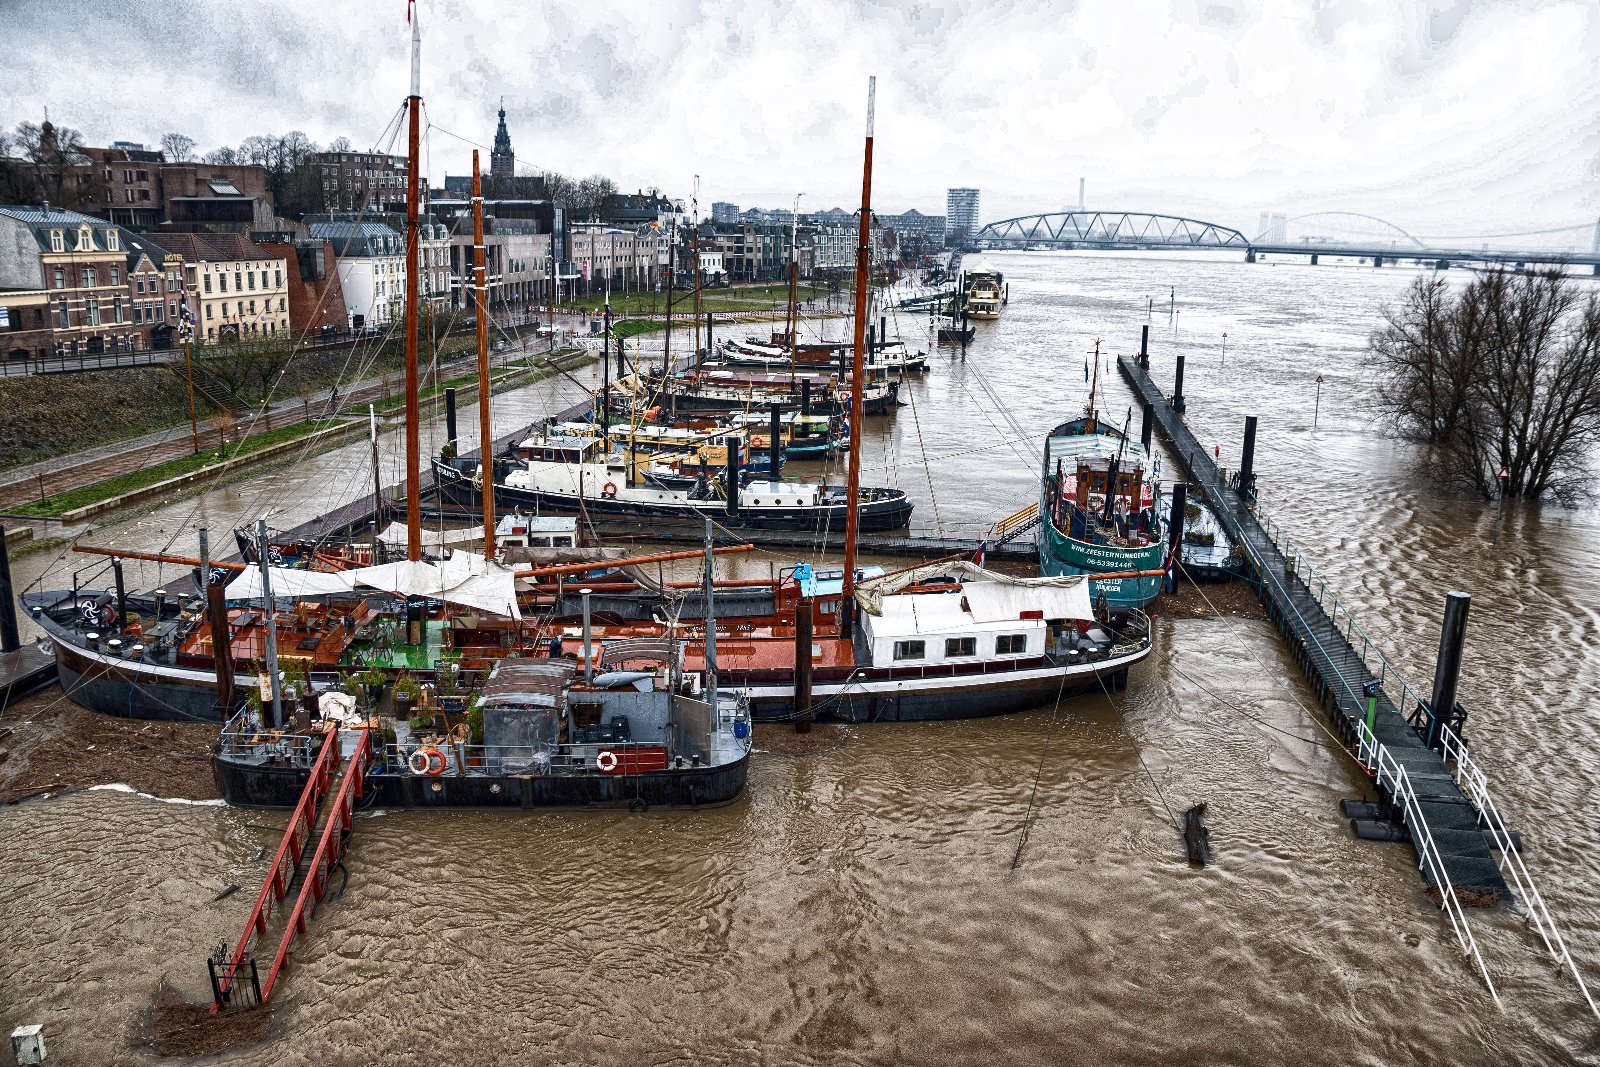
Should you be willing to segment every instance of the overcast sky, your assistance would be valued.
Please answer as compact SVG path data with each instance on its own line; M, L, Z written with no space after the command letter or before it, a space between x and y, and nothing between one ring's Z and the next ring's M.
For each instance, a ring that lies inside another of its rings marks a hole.
M942 213L948 185L980 186L985 221L1076 204L1079 176L1088 178L1088 206L1184 213L1254 231L1258 212L1358 211L1381 216L1420 234L1470 235L1580 223L1600 216L1600 3L1595 0L1140 0L933 3L807 0L780 3L674 0L533 2L420 0L430 175L466 172L471 147L443 130L489 145L502 94L519 165L612 176L625 190L653 184L684 198L698 172L702 212L716 199L777 208L804 191L803 207L854 207L858 199L867 74L878 75L875 208ZM376 145L407 91L405 0L50 0L0 0L8 45L0 124L49 115L100 145L118 139L154 143L169 129L188 133L204 148L299 128L321 144L343 134L360 147Z

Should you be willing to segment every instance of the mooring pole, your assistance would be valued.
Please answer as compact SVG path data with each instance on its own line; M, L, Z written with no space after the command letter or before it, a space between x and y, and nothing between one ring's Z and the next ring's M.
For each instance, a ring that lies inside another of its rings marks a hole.
M1146 453L1150 452L1153 438L1154 416L1154 404L1145 401L1142 406L1141 443Z
M15 652L20 646L20 634L13 594L5 527L0 524L0 652Z
M1178 574L1180 569L1180 556L1187 499L1187 486L1186 482L1176 481L1172 488L1172 506L1169 521L1169 559L1167 582L1167 593L1175 593L1177 589Z
M795 611L795 672L794 695L795 730L798 734L811 732L812 721L813 625L811 598L802 597L797 600Z
M803 418L808 418L810 414L811 400L811 384L809 379L801 380L800 407L800 413Z
M1150 328L1147 322L1141 328L1141 338L1139 358L1139 366L1148 372L1149 366L1148 341Z
M1179 353L1176 357L1176 368L1174 389L1170 404L1173 411L1180 415L1184 413L1185 407L1185 401L1183 395L1183 385L1185 361L1185 356Z
M1241 459L1238 474L1238 489L1242 502L1254 497L1254 476L1253 464L1257 425L1257 415L1246 416Z
M714 312L706 311L706 330L707 334L706 351L709 357L714 351L714 340L713 336L714 324Z
M1439 747L1441 728L1452 715L1456 704L1458 682L1471 598L1469 594L1462 592L1449 592L1446 597L1427 734L1424 742L1431 748Z
M445 399L446 431L447 442L453 446L457 443L456 390L452 387L445 389L444 395Z
M205 601L206 615L212 643L213 667L217 685L216 708L221 721L226 722L231 715L235 699L234 671L231 650L231 634L226 605L226 575L219 581L213 582L209 560L208 530L202 527L199 532L200 538L201 579L202 587L200 591Z

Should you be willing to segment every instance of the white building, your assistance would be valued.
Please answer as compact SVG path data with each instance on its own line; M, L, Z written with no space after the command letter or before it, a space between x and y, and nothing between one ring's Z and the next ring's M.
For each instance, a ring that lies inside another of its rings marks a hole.
M383 327L402 319L405 301L405 245L403 233L383 221L334 219L324 221L309 221L311 236L332 242L351 327L373 326ZM438 281L448 293L448 280Z

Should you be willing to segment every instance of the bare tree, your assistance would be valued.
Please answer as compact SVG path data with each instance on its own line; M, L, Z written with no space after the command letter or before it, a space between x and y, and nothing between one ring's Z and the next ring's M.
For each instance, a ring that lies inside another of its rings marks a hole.
M222 166L240 165L246 162L240 150L224 145L210 151L202 158L205 163Z
M31 166L39 199L49 199L64 206L92 206L103 197L108 187L85 153L82 135L72 128L56 126L47 120L41 125L23 121L15 128L15 137L23 156Z
M1600 294L1583 295L1559 271L1518 274L1495 272L1474 280L1453 300L1442 278L1418 278L1400 307L1385 309L1386 325L1371 338L1369 360L1380 372L1379 403L1403 433L1435 448L1444 475L1489 497L1497 488L1521 498L1571 494L1587 482L1589 450L1600 441Z
M339 153L347 153L353 151L353 145L349 138L344 136L336 137L329 145L327 151Z
M172 132L164 135L161 139L161 149L165 161L176 163L186 163L192 161L193 153L196 143L193 139L181 133Z

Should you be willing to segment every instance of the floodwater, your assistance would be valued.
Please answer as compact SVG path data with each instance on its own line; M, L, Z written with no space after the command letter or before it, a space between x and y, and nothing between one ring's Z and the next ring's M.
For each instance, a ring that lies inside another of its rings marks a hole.
M1409 847L1354 841L1336 804L1363 791L1357 770L1320 727L1309 694L1268 624L1229 619L1159 623L1160 645L1122 693L987 721L855 728L842 748L800 759L757 753L745 798L698 813L372 814L358 823L344 896L325 904L292 958L269 1039L226 1058L236 1064L424 1064L438 1061L770 1064L1475 1064L1600 1062L1599 1025L1514 912L1477 912L1470 918L1504 1005L1498 1009L1422 890ZM1190 424L1235 460L1245 414L1261 416L1257 466L1268 505L1417 686L1427 686L1444 591L1474 594L1462 689L1472 741L1585 976L1600 985L1600 901L1597 896L1596 574L1600 519L1593 508L1496 509L1434 488L1419 454L1373 430L1360 354L1382 304L1399 297L1412 274L1390 268L1243 263L1219 257L991 254L1011 284L1011 304L962 357L942 351L895 420L869 426L866 481L901 485L918 501L917 528L973 536L1034 497L1041 436L1083 408L1086 352L1130 353L1150 320L1153 374L1170 389L1173 355L1185 352ZM160 980L198 1000L206 995L204 955L237 935L282 815L170 803L99 790L0 812L0 1026L44 1022L56 1063L153 1063L131 1037ZM371 480L363 443L98 531L97 541L189 551L198 520L223 531L273 505L284 527L355 494ZM496 400L496 420L524 422L580 395L576 384L544 382ZM1207 802L1216 862L1202 871L1186 865L1171 814ZM75 562L41 555L17 561L19 584L61 580ZM1099 379L1104 414L1121 417L1129 397L1111 366ZM231 882L248 892L210 903ZM910 340L926 321L899 323Z

